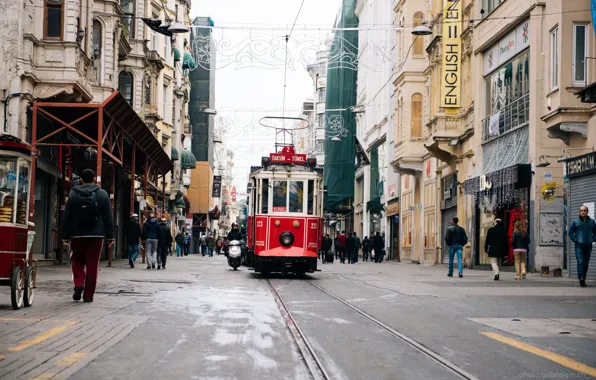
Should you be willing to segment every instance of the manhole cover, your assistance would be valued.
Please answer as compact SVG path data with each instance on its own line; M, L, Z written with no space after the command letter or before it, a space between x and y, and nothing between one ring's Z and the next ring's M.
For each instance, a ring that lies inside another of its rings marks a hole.
M571 334L571 332L563 331L561 332L559 332L559 334L566 335Z
M512 321L522 321L519 319L512 319Z

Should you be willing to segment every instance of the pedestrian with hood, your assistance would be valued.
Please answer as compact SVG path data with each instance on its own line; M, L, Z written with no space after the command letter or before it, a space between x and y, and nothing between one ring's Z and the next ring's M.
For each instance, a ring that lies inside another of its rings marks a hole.
M513 235L512 238L512 245L514 256L514 260L516 272L516 280L525 279L526 277L526 268L527 254L529 250L530 240L528 232L526 227L522 225L519 220L515 222Z
M205 256L207 252L206 236L204 235L202 235L200 239L200 251L202 256Z
M445 242L449 249L449 259L448 276L453 277L453 272L454 256L457 255L458 265L458 274L459 278L463 278L463 272L462 249L467 243L467 234L463 227L458 225L459 217L452 217L451 226L447 230L445 236Z
M80 185L76 186L71 190L65 207L61 229L63 244L71 248L71 263L74 286L73 300L79 301L82 295L84 302L92 302L96 287L99 261L105 239L109 248L113 247L114 237L112 211L108 193L95 184L96 178L95 172L90 169L84 169L80 177Z
M145 251L147 260L147 269L154 269L157 261L157 253L159 241L159 223L155 217L155 213L151 212L148 219L143 226L143 238L145 247Z
M571 224L568 234L570 238L575 244L575 252L577 264L577 270L579 282L581 287L587 287L586 278L592 250L592 245L596 239L596 223L588 214L588 207L584 205L580 207L579 218L573 221Z
M352 263L353 252L355 248L354 245L354 240L352 236L352 233L349 233L345 236L347 236L346 245L344 253L344 255L347 259L349 265Z
M184 256L188 256L190 253L190 249L192 241L192 239L188 231L185 233L184 242Z
M126 237L128 253L129 264L131 268L133 268L139 253L139 243L142 238L142 232L141 227L138 220L138 214L132 214L132 215L126 228Z
M213 257L213 252L215 248L215 237L211 234L209 234L206 239L207 251L207 253L209 257Z
M383 261L384 241L383 237L382 236L379 231L377 231L373 241L374 253L374 259L375 263L379 263Z
M173 241L169 226L167 225L167 221L165 218L161 218L159 229L158 243L159 255L157 260L158 264L157 269L166 269L166 262L169 250Z
M183 255L184 249L184 235L181 230L179 230L175 237L176 249L176 257L179 257Z
M485 242L485 251L490 258L491 264L494 274L494 280L497 281L500 279L500 271L499 267L503 257L507 256L509 253L509 247L507 231L506 230L501 219L497 218L495 221L495 225L488 230Z
M353 246L351 261L352 264L356 264L358 262L359 250L361 246L361 242L359 237L357 236L356 232L353 232L351 238L353 242L352 244Z
M340 249L339 242L339 236L335 236L335 237L333 240L334 249L335 257L336 260L339 260Z
M368 261L370 246L370 241L367 236L366 235L362 242L363 261Z

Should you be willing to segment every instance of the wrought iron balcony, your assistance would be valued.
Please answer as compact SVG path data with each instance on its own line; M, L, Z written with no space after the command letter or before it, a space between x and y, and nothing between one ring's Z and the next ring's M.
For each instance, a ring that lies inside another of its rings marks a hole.
M483 129L482 142L487 142L528 124L529 122L529 94L526 94L504 107L483 119L482 122Z

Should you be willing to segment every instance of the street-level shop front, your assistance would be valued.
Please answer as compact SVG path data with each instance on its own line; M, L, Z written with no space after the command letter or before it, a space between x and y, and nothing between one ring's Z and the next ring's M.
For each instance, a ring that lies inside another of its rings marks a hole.
M386 243L389 248L387 260L400 260L399 243L399 215L400 209L398 200L394 200L389 202L387 206L385 211L387 219L387 223L389 230L389 237Z
M491 173L467 180L464 184L465 194L473 196L474 202L475 240L473 256L474 265L490 266L490 259L484 249L488 229L494 226L497 217L502 220L507 231L509 246L509 251L502 261L502 266L513 266L514 262L511 241L515 223L519 221L530 232L529 208L530 200L530 190L532 174L530 164L518 164ZM528 255L528 262L532 262L529 257L532 253L531 249Z
M567 174L569 181L569 197L568 220L567 227L569 228L571 222L579 217L579 208L585 204L588 208L588 214L593 220L596 215L596 151L567 160L566 164ZM569 276L573 278L577 277L577 260L575 254L575 244L569 239L567 239L568 247L568 262ZM596 261L592 253L592 259L588 268L587 279L591 280L596 279Z
M445 245L444 238L446 235L447 229L451 226L451 222L454 217L457 217L457 174L450 174L442 179L442 186L443 194L440 206L441 212L441 241L440 243L442 247L441 256L441 263L448 264L449 260L449 246Z

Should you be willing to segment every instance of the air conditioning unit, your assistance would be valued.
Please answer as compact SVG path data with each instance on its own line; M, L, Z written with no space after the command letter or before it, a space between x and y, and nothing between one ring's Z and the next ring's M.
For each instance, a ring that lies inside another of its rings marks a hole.
M448 188L444 190L444 199L446 200L451 198L452 196L452 189L450 188Z

